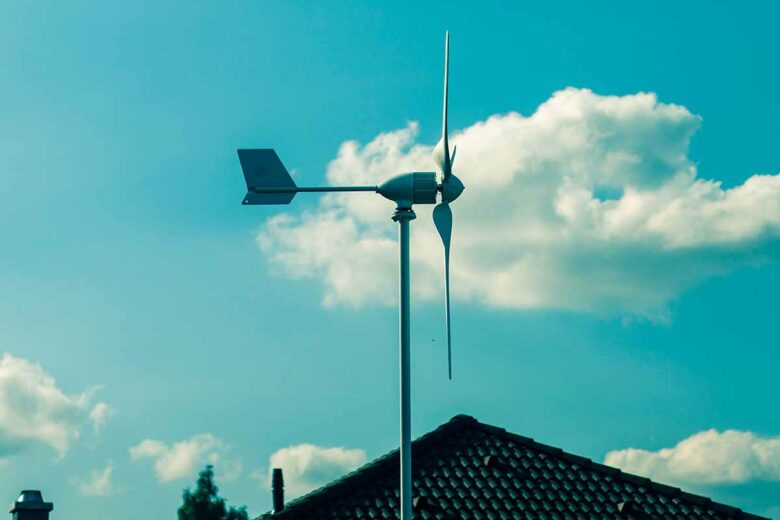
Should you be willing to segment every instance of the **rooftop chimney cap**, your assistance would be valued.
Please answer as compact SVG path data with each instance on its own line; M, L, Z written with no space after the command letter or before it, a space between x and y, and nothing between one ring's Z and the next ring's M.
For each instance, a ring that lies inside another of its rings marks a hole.
M17 499L17 502L43 502L42 493L38 490L23 490L20 495Z
M15 503L11 505L10 513L35 510L42 511L53 511L53 503L43 501L42 493L38 490L23 490L17 499Z
M273 468L272 475L272 486L275 487L279 486L283 487L284 485L283 476L283 472L281 468Z

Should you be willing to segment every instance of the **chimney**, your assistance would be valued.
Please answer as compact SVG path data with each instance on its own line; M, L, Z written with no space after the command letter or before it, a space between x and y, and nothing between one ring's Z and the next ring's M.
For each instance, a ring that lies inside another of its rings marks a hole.
M13 520L49 520L49 514L53 509L53 503L43 501L42 495L39 490L23 490L20 495L12 506L10 510Z
M273 513L280 513L284 508L284 485L282 469L280 468L274 468L272 474L272 489L273 509Z

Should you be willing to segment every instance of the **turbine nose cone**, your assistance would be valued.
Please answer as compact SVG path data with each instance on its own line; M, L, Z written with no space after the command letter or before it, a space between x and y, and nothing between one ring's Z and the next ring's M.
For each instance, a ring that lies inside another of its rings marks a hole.
M441 188L443 202L451 202L457 199L461 195L465 188L465 187L458 177L451 175L447 181L442 183Z

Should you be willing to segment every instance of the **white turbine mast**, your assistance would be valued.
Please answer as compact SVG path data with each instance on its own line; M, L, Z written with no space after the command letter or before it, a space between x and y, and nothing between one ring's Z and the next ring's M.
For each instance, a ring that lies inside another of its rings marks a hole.
M391 178L379 186L345 186L301 187L297 186L273 149L239 149L238 154L248 190L243 205L270 205L289 204L298 192L375 192L396 203L396 208L391 220L399 223L400 267L399 335L400 387L400 520L412 520L411 438L410 419L410 289L409 266L409 222L417 217L413 210L413 204L436 204L438 195L440 202L432 212L434 223L443 243L444 251L445 312L448 360L448 376L452 379L449 268L450 246L452 231L452 211L449 204L460 196L465 186L451 171L455 158L455 148L450 155L447 125L449 50L449 32L445 36L444 88L441 138L433 152L433 158L441 173L439 180L434 172L420 172L404 173Z

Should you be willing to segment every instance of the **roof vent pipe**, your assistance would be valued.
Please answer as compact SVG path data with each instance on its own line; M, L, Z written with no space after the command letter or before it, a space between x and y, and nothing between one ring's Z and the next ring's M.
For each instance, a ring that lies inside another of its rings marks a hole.
M282 469L280 468L274 468L272 472L272 489L273 509L273 513L280 513L284 508L284 483Z

